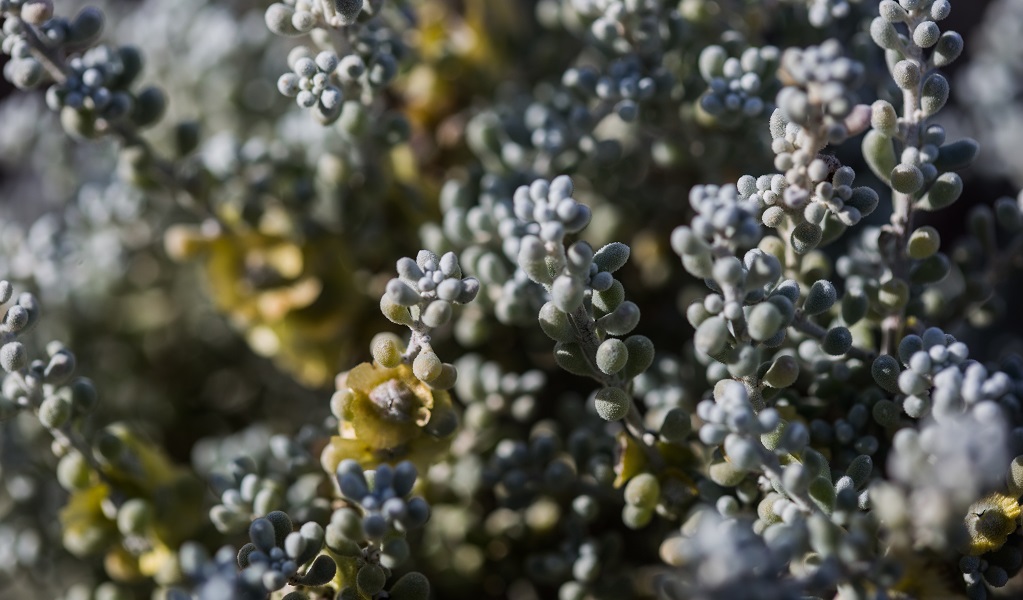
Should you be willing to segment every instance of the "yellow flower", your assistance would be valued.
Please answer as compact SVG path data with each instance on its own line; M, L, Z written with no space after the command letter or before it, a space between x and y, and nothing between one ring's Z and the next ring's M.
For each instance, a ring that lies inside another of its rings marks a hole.
M352 272L346 259L350 252L343 238L324 231L311 231L301 238L241 228L228 229L207 235L199 227L178 226L168 230L165 238L168 254L180 261L202 256L207 286L215 304L245 336L248 344L256 353L270 358L306 385L321 386L337 371L337 362L349 354L358 342L369 337L369 330L360 316L374 307L352 282Z
M118 439L123 449L120 458L102 466L103 480L94 475L93 485L72 492L60 515L65 549L80 557L106 551L105 566L110 577L119 581L132 581L144 576L153 576L174 567L174 553L167 550L178 546L193 535L203 522L204 516L201 509L204 486L188 469L176 465L156 447L120 423L107 427L107 432ZM153 507L152 521L137 540L130 540L118 531L117 512L122 502L135 498L144 500Z
M895 586L886 590L888 597L895 600L934 599L966 599L965 595L961 591L961 574L956 568L954 572L949 572L948 565L937 561L927 559L920 555L900 556L900 564L903 570L903 575ZM871 585L868 590L873 593L876 589Z
M433 389L415 377L411 368L405 364L389 369L374 363L364 363L337 377L337 391L333 399L335 414L339 416L339 435L333 436L321 456L321 464L328 473L334 473L342 460L349 458L359 461L365 468L372 468L382 462L394 463L408 459L422 469L428 466L434 458L446 450L457 425L457 417L450 396L446 391Z
M978 501L971 506L965 519L965 523L970 539L965 553L971 555L979 555L999 549L1006 541L1009 535L1015 531L1021 512L1020 506L1017 499L1002 493L996 492Z

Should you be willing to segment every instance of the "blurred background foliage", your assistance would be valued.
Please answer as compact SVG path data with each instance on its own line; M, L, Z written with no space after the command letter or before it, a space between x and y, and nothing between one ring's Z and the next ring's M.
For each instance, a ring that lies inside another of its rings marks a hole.
M111 140L80 142L70 139L44 104L44 92L15 94L0 81L0 275L37 294L45 310L38 340L60 339L78 355L78 371L93 379L103 398L95 424L126 422L150 444L163 447L176 465L209 464L213 445L197 440L236 433L235 447L264 443L268 432L291 434L329 419L329 398L336 374L367 360L370 336L391 326L379 314L378 300L396 259L438 240L439 198L445 179L460 178L476 191L484 167L515 178L514 169L472 149L471 119L488 110L520 110L573 63L591 61L578 34L544 34L551 1L427 0L412 3L418 16L405 41L416 55L377 104L375 136L348 137L336 127L323 127L278 94L274 84L284 67L290 41L271 35L264 22L265 2L252 0L94 1L110 16L104 39L140 47L146 58L142 81L158 84L168 94L168 115L146 135L159 155L174 156L198 134L198 151L182 155L175 188L147 179L146 157L119 153ZM666 63L680 74L674 94L646 108L645 123L622 133L623 151L612 166L581 161L566 169L575 176L579 199L593 206L594 220L587 233L595 247L616 239L631 245L634 259L622 274L626 289L644 312L643 332L670 353L683 354L688 285L666 243L671 229L689 219L687 192L696 183L719 183L771 168L767 125L728 127L693 112L701 91L694 58L707 43L803 45L838 36L868 65L882 60L859 28L842 21L822 30L811 29L786 2L682 1L696 24ZM1019 65L983 31L998 27L997 5L981 0L956 3L949 25L968 39L964 57L952 72L951 131L980 137L983 168L964 173L966 196L990 202L1023 184L1022 162L986 160L1006 132L984 130L984 110L1023 115ZM552 364L547 343L531 331L484 321L485 335L457 335L459 342L511 371ZM10 471L9 439L26 433L5 422L3 426L3 491L0 515L20 497L62 507L58 492L28 489L34 458ZM978 99L969 83L995 64L1017 69L1015 86ZM948 242L960 235L969 202L926 216ZM457 567L437 565L441 597L478 597L479 587L460 588ZM998 355L1011 343L992 328L974 353ZM1019 331L1019 311L994 310L988 323ZM457 519L440 509L433 535L457 537ZM551 395L572 390L573 378L558 376L547 383ZM58 560L51 561L58 582L76 578ZM91 509L84 491L64 514ZM548 174L537 164L516 183ZM854 151L842 159L864 173ZM52 557L61 551L43 543L39 554ZM54 523L38 523L39 530L54 535ZM871 91L882 97L888 92L874 80ZM871 218L878 223L889 219L883 208ZM538 410L554 417L553 403Z

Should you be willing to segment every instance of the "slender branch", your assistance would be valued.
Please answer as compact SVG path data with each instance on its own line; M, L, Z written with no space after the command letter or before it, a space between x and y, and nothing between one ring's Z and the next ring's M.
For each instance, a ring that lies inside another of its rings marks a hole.
M30 385L21 372L15 371L7 373L28 396L22 397L18 403L21 407L32 411L41 424L58 443L79 453L90 467L98 476L113 491L117 490L114 482L110 480L104 472L102 466L96 458L87 442L67 426L57 428L46 425L39 417L39 402L40 394L39 387Z
M741 381L747 392L747 397L754 412L758 414L766 408L766 404L763 397L762 388L763 383L755 376L741 377Z
M166 189L173 193L181 189L174 164L156 154L149 143L142 138L136 128L123 121L110 121L101 118L97 123L97 131L111 134L118 138L124 146L137 146L145 149L153 177ZM22 22L22 31L33 54L57 85L65 85L71 73L64 56L56 49L44 43L33 25ZM201 209L202 216L215 218L211 210L204 206L193 206Z
M44 43L40 38L36 31L34 26L26 22L22 22L22 32L33 53L53 80L59 84L63 85L67 82L68 71L64 57Z
M76 433L65 428L56 428L50 427L43 425L57 442L78 452L90 467L99 477L106 484L114 491L116 488L113 482L104 472L102 466L96 458L88 444Z
M905 250L912 228L914 195L898 192L893 189L893 211L889 225L883 227L895 237L888 253L881 252L887 258L888 265L894 278L908 283L910 263ZM920 73L920 80L915 87L903 90L903 110L902 121L905 126L903 142L905 146L919 148L922 144L921 138L926 119L921 117L920 106L922 85L926 75L928 66L922 55L922 50L911 41L903 46L904 59L915 63ZM893 356L905 326L905 307L901 307L898 312L884 319L882 323L882 351ZM922 19L911 17L907 23L908 30L912 32Z
M597 335L593 319L587 310L585 303L568 316L576 332L576 336L577 340L584 350L587 358L590 362L591 366L595 373L602 373L596 366L596 351L600 341ZM620 383L619 381L610 379L601 376L599 380L606 385L614 385Z
M629 409L623 420L626 431L633 437L643 450L648 460L655 469L664 467L664 459L656 447L656 436L647 430L632 394L630 382L626 380L620 375L607 376L596 366L596 354L600 341L596 331L593 319L584 304L568 315L576 334L576 339L582 349L593 378L606 387L616 387L625 391L629 398ZM550 286L544 286L550 294Z

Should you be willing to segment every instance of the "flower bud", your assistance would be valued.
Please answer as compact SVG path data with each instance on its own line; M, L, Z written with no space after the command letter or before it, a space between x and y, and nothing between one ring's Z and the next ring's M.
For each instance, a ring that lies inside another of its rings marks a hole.
M734 433L730 433L724 440L724 447L725 453L731 463L738 469L745 471L753 471L758 469L762 464L762 460L753 442L746 438Z
M623 285L618 280L614 280L610 287L603 291L597 291L592 296L594 309L595 308L605 313L611 313L623 302L625 297Z
M826 280L819 280L814 283L808 293L803 306L804 313L812 316L821 314L829 310L833 306L837 299L837 291L832 283Z
M890 183L890 174L897 164L892 136L885 135L877 130L870 130L864 137L862 144L863 155L869 166L876 176L886 183Z
M793 229L790 240L796 253L801 255L809 252L818 246L823 236L823 230L817 225L805 222L802 222Z
M929 257L935 254L938 250L940 246L940 236L937 230L930 226L923 226L913 232L908 243L907 252L910 257L916 260L921 260Z
M774 304L767 302L763 302L753 307L748 316L748 330L751 336L754 340L762 342L772 337L782 329L785 325L786 320L782 313Z
M655 355L655 350L653 342L645 336L641 335L632 335L624 340L628 353L628 360L623 370L623 374L626 378L631 379L647 370L653 362Z
M945 67L951 64L961 55L964 45L963 39L961 35L954 31L947 31L942 34L934 48L933 59L936 67Z
M555 360L560 367L573 374L583 376L591 376L592 372L584 352L578 343L574 342L558 342L555 346L554 350Z
M60 429L66 424L72 413L72 405L71 401L68 397L61 395L52 395L43 400L39 408L39 419L43 426L52 429Z
M630 255L631 250L629 246L620 242L612 242L599 249L593 256L593 262L598 266L601 271L614 272L620 269L627 261Z
M601 343L597 349L595 358L597 366L604 374L611 375L617 373L623 369L628 361L629 355L626 344L621 340L617 338L608 338Z
M880 355L872 362L871 373L876 383L881 387L887 391L894 394L899 392L899 388L898 381L901 368L895 358L889 355Z
M585 287L582 282L575 278L567 275L560 275L553 282L551 289L551 295L553 303L557 308L566 313L572 313L581 306L584 297Z
M884 100L878 100L871 106L871 124L874 130L885 136L892 137L898 132L898 119L897 114L892 104Z
M393 368L398 366L402 361L400 340L396 335L383 333L375 335L371 343L371 352L375 361L382 366L386 368Z
M963 184L959 175L953 172L947 172L941 174L927 192L916 204L917 207L928 211L936 211L947 207L956 201L961 195L963 188Z
M603 419L609 421L616 421L625 417L629 410L631 404L631 400L627 394L619 388L615 387L607 387L599 389L596 394L594 402L598 415Z
M963 169L969 167L973 162L979 152L979 145L975 140L968 138L947 144L941 146L938 151L938 155L933 162L934 167L940 171L954 171Z
M581 240L572 244L566 251L567 269L573 276L584 277L588 275L595 258L592 248L587 242Z
M917 263L911 267L910 274L911 283L928 285L939 282L945 279L951 271L951 262L947 255L943 253L936 253Z
M438 378L441 374L443 365L437 354L429 350L424 350L417 355L413 362L413 372L418 379L428 383Z
M422 301L422 298L416 290L400 279L391 279L386 286L386 293L391 302L406 307L415 305Z
M852 346L853 338L848 328L841 326L829 329L821 342L821 349L826 353L833 356L839 356L845 354Z
M913 42L918 46L922 48L929 48L935 45L939 40L941 33L939 27L934 21L924 20L917 25L912 34Z
M680 444L684 443L686 439L691 432L691 422L690 415L680 408L676 407L669 410L666 414L659 430L660 436L669 443Z
M153 124L159 120L165 112L167 107L167 98L163 91L153 86L150 86L143 89L137 94L131 116L132 121L139 127L145 127Z
M788 387L795 383L800 371L798 362L794 357L787 355L781 355L775 359L763 377L763 381L769 386L773 388L780 389Z
M409 572L396 581L388 591L391 600L429 600L430 596L430 587L428 579L423 575L417 572Z
M334 0L334 7L341 20L342 24L347 25L351 25L355 23L359 16L363 8L364 0ZM375 595L375 592L368 595Z
M28 359L27 352L24 346L21 342L14 341L6 344L0 349L0 366L9 373L21 370L28 364Z
M724 349L730 338L726 322L722 317L714 316L703 321L696 330L694 341L696 348L701 352L712 356L717 354ZM769 319L768 309L764 309L763 319ZM768 321L760 320L759 322L766 325ZM778 310L771 307L776 313ZM768 332L765 327L764 333ZM771 336L767 335L764 339Z
M295 12L294 8L280 2L277 2L268 7L264 15L265 22L269 30L275 34L283 36L297 36L302 34L293 23Z
M614 311L598 319L596 322L597 327L601 328L609 334L619 336L625 335L629 333L637 326L640 319L640 311L637 305L630 301L624 301Z
M898 164L892 171L889 178L893 189L897 192L908 194L913 194L920 190L924 184L924 179L922 171L916 165L906 164Z
M356 584L360 592L372 598L382 590L386 582L386 576L383 570L379 565L371 564L366 564L358 570L356 577Z
M299 579L299 584L307 586L320 586L324 585L333 579L337 572L337 564L331 556L327 555L318 555L305 573Z
M640 473L629 480L624 491L624 499L627 504L643 508L653 508L657 505L661 492L660 484L655 476L649 473Z
M934 72L927 77L923 84L921 92L921 107L925 116L932 116L942 109L947 102L949 95L949 85L947 79L939 73Z
M88 6L82 9L74 18L71 23L66 41L67 44L76 46L89 44L98 38L103 29L104 23L104 16L101 10L95 7Z
M452 307L451 303L444 300L434 300L427 305L422 314L421 319L426 326L433 328L441 327L450 321L452 314Z
M517 258L519 265L532 281L545 285L553 284L553 277L548 268L546 260L547 253L543 243L537 236L527 235L521 241Z
M811 500L826 514L830 514L833 510L835 499L835 490L831 482L827 479L823 477L818 477L811 481L808 491Z
M872 471L873 465L871 457L867 455L859 455L850 464L846 471L846 475L851 478L855 489L859 489L863 487L869 478Z
M543 332L555 341L566 342L570 342L575 340L576 333L566 313L558 308L553 302L548 302L541 307L539 314L539 323Z

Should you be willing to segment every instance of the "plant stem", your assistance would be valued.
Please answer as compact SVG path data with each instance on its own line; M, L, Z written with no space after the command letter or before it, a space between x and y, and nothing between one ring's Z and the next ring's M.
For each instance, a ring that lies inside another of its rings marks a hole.
M595 322L584 304L568 315L575 331L577 340L589 365L592 377L606 387L617 387L626 392L630 400L630 407L623 420L626 430L637 442L643 450L652 466L657 470L664 466L664 460L656 446L656 436L646 428L630 389L632 385L620 375L609 376L600 371L596 364L596 354L600 341L595 328Z
M893 191L893 211L889 224L883 228L893 235L893 243L888 252L881 255L886 257L893 278L909 284L909 260L905 250L912 228L914 195ZM920 72L920 80L915 87L903 89L903 109L902 122L905 127L903 142L906 148L912 147L919 148L922 144L922 130L926 120L922 115L920 107L922 85L927 73L927 63L922 59L922 50L911 41L903 48L904 59L913 62ZM893 356L905 326L905 307L901 307L897 313L885 318L882 324L882 352ZM910 16L906 26L911 34L921 19Z
M156 155L152 148L139 134L137 129L124 121L110 121L103 119L97 119L97 131L114 134L124 146L134 146L144 148L152 175L163 188L173 193L181 188L174 163ZM35 58L39 61L56 84L65 85L70 74L65 58L60 52L44 43L33 25L22 22L22 30ZM201 206L203 217L215 217L209 207Z

